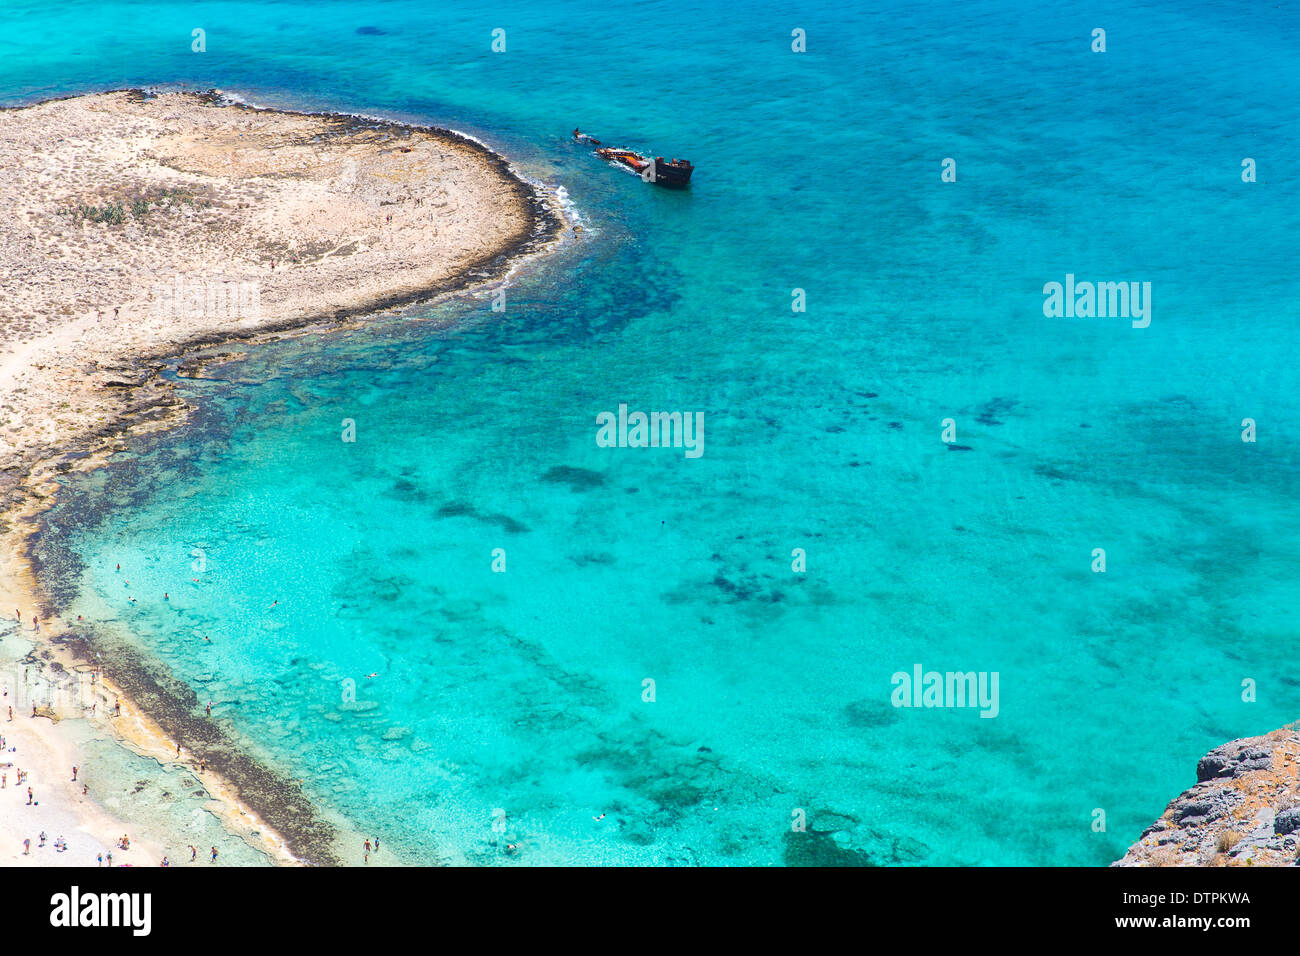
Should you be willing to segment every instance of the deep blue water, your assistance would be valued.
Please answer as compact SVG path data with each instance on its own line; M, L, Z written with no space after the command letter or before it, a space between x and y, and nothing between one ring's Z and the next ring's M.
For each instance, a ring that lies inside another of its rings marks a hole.
M567 188L591 238L519 277L503 316L472 296L428 310L458 319L452 330L391 318L360 334L274 343L181 388L201 408L192 424L71 485L43 546L84 560L75 611L136 641L188 682L268 761L305 780L309 795L413 862L1107 864L1194 778L1195 759L1214 745L1295 719L1297 451L1294 129L1300 114L1295 7L1219 3L1077 4L1064 11L1017 3L695 6L664 3L392 3L16 4L0 37L0 101L137 85L219 87L266 105L358 111L450 126L481 136L535 180ZM1042 287L1066 277L1152 283L1152 323L1044 317ZM704 412L705 452L597 447L595 416L618 408ZM999 672L1000 712L891 707L892 673L928 670ZM566 142L575 124L613 142L691 158L699 170L689 192L654 190ZM1090 52L1092 28L1107 29L1107 52ZM206 29L207 53L189 52L194 27ZM1258 442L1241 441L1241 419L1257 420ZM807 53L790 51L792 29L807 30ZM1242 158L1258 162L1258 182L1242 183ZM357 442L340 442L341 419L357 422ZM956 422L956 450L940 440L945 418ZM820 839L791 832L797 809ZM1093 548L1106 549L1106 574L1090 571ZM940 181L944 158L957 160L957 182ZM495 27L506 29L507 52L490 52ZM506 549L507 572L491 571L493 548ZM194 586L193 548L208 561Z

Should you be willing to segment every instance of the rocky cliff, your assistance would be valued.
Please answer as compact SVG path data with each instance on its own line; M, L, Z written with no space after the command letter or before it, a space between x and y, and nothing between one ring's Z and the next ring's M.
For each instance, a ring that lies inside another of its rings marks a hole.
M1235 740L1211 751L1197 763L1197 783L1172 801L1161 816L1114 866L1300 866L1300 722L1262 736Z

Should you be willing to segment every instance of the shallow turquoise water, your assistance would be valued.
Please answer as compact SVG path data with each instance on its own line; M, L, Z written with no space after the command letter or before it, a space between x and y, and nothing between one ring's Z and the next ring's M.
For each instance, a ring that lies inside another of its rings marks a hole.
M270 105L357 110L454 126L485 138L532 176L566 187L597 237L521 276L503 318L472 297L436 309L461 320L453 331L392 319L365 333L274 344L181 389L202 408L191 425L74 484L41 547L79 586L74 613L136 637L272 762L307 780L308 793L415 862L1107 864L1193 779L1194 760L1213 745L1295 719L1296 502L1296 190L1289 133L1298 118L1295 12L1165 4L1052 13L1005 2L808 10L763 2L742 18L711 4L684 23L675 5L495 5L490 13L398 2L330 5L326 14L286 4L119 5L21 10L0 54L0 96L9 104L77 90L154 83L218 86ZM890 707L891 674L914 666L1000 672L1000 713ZM1153 282L1153 322L1043 318L1041 287L1065 277ZM596 447L594 416L618 407L704 412L706 453ZM612 141L690 156L700 171L688 194L648 189L564 142L574 124ZM796 807L834 844L790 834ZM1091 27L1107 26L1109 53L1087 52ZM939 441L942 419L956 419L958 452ZM188 52L193 26L208 29L208 54ZM793 27L809 31L809 53L788 52ZM498 808L519 854L501 856ZM1259 162L1259 183L1239 181L1243 156ZM940 183L940 160L957 158L958 182ZM1259 421L1259 442L1240 442L1242 418ZM507 29L507 53L488 51L495 26ZM1107 550L1107 574L1088 570L1095 547ZM791 549L807 550L807 574L791 572ZM807 290L808 312L791 312L791 289ZM341 419L356 420L357 442L340 442ZM506 549L507 572L491 572L492 549ZM1257 681L1258 702L1241 702L1244 678ZM1107 810L1107 832L1091 831L1093 808Z

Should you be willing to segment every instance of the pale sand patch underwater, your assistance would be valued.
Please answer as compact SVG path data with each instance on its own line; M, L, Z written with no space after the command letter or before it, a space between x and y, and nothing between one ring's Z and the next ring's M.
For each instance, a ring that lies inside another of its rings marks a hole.
M94 635L50 616L49 585L30 561L27 545L64 472L101 466L133 434L170 427L187 411L160 375L165 359L213 344L355 325L364 315L425 301L475 282L499 278L523 254L545 251L566 229L560 207L513 174L500 156L456 133L352 116L296 113L233 104L216 94L120 91L0 110L0 200L11 214L0 222L0 494L5 511L0 569L0 600L42 620L37 642L23 663L43 671L32 680L56 679L103 654L95 727L112 729L137 752L166 761L181 742L186 764L209 763L202 779L230 830L278 862L338 863L338 841L357 837L322 819L296 786L240 752L229 734L205 719L192 691L123 647L98 644ZM77 749L56 723L27 715L21 735L27 763L40 768L47 810L74 817L99 841L125 827L71 786L55 785ZM0 840L11 841L27 824L6 814ZM124 717L110 720L104 712L119 697ZM149 845L136 857L161 857L166 848ZM89 720L85 712L56 715L76 721Z

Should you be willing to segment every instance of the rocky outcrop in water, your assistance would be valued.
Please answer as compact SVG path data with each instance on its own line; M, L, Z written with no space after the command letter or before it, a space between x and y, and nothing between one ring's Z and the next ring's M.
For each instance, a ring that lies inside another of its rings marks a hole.
M1300 866L1300 722L1263 736L1234 740L1211 751L1197 763L1197 783L1171 802L1159 819L1144 831L1141 837L1114 866Z

